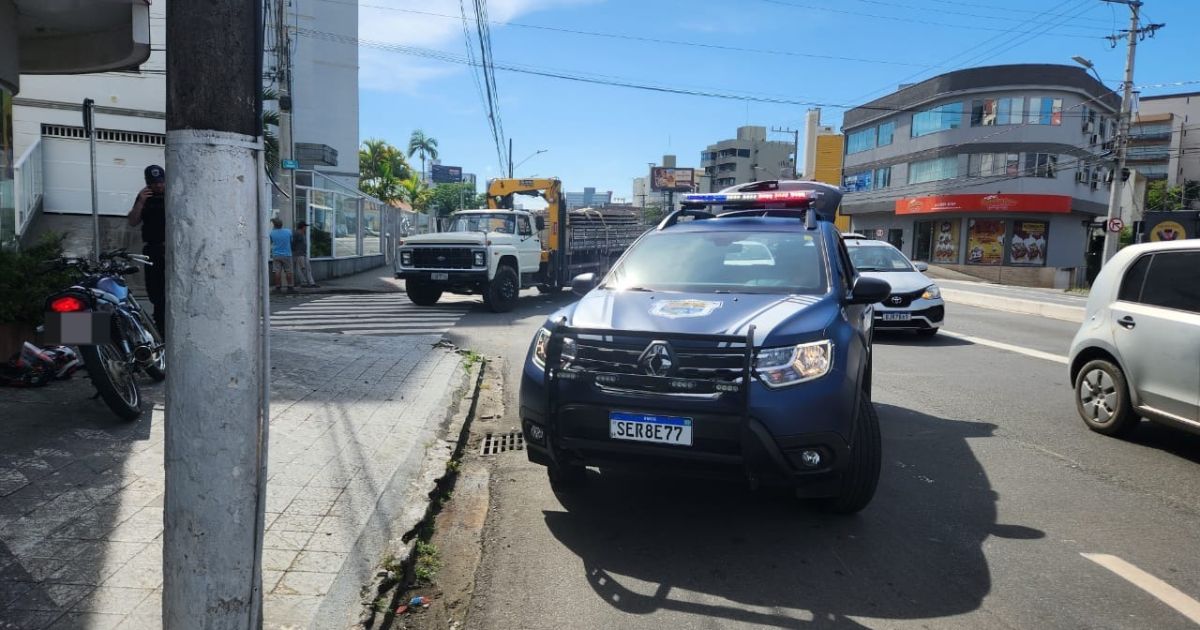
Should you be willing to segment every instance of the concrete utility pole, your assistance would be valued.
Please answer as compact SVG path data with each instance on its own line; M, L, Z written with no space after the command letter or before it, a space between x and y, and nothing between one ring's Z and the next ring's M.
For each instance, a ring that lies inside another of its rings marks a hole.
M792 173L793 179L799 179L798 171L799 153L799 130L788 127L772 127L771 131L777 133L788 133L792 134L794 139L793 160L793 166Z
M167 58L167 237L166 258L168 375L166 393L163 628L247 630L262 627L260 575L266 435L265 377L268 372L262 327L269 314L262 306L265 287L265 214L260 207L262 132L262 3L254 0L211 0L207 2L172 2L167 4L166 29L170 47Z
M1124 35L1127 40L1127 54L1122 87L1122 97L1117 134L1114 144L1116 165L1111 186L1105 234L1102 264L1106 264L1117 251L1120 235L1107 229L1107 225L1115 218L1120 218L1120 193L1124 186L1123 174L1126 166L1126 156L1131 120L1133 82L1136 48L1139 38L1154 33L1166 24L1151 24L1145 27L1139 28L1140 9L1143 5L1142 0L1100 0L1108 3L1128 5L1130 9L1130 26ZM1115 47L1121 35L1107 36Z
M508 176L511 180L514 176L513 153L513 140L510 136L508 146Z

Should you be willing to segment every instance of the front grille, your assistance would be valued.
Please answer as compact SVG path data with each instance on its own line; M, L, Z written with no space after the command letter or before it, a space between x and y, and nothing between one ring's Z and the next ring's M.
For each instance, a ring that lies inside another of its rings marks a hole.
M421 269L473 269L473 254L471 249L460 247L421 247L412 249L412 268Z
M647 347L657 341L593 336L581 336L576 339L573 356L565 357L567 369L601 374L630 376L635 378L623 379L612 388L640 391L662 391L665 383L656 381L674 379L687 379L699 382L690 393L716 393L718 384L737 384L742 381L745 359L745 346L725 343L669 341L673 355L673 365L665 372L653 374L640 360ZM655 380L637 377L660 377Z
M901 293L893 293L881 303L888 307L899 308L908 307L915 300L920 298L924 292L924 288L915 292Z

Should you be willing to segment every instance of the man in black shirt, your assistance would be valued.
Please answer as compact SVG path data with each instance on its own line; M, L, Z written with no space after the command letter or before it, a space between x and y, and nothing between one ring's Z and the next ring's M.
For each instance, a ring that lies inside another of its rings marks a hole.
M166 332L165 323L166 311L165 296L165 171L161 166L151 165L143 171L147 186L140 191L128 216L129 226L141 226L144 254L149 257L151 265L145 268L145 281L147 293L154 308L154 320L160 334L165 337Z

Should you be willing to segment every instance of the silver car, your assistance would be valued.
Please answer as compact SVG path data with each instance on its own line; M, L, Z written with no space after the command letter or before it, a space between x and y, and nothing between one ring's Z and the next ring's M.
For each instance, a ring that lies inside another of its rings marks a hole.
M1069 365L1078 411L1089 428L1105 435L1125 435L1144 418L1200 433L1200 239L1134 245L1121 250L1104 266L1092 286L1083 323L1072 344Z
M929 267L924 263L913 263L896 248L887 242L863 238L857 235L845 235L843 239L855 269L865 276L881 278L892 286L892 294L882 302L876 305L874 311L874 325L877 330L910 330L924 336L934 336L943 324L945 309L940 290L934 282L923 273Z

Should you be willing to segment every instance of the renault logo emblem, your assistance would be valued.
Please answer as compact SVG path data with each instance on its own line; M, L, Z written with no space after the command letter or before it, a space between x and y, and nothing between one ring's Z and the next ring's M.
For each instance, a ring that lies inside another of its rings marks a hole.
M638 365L645 374L652 376L668 376L673 372L676 364L676 359L673 351L668 343L664 341L653 341L648 345L639 358Z
M437 256L437 261L440 262L445 262L446 260L446 256L442 255L438 255L440 256Z

